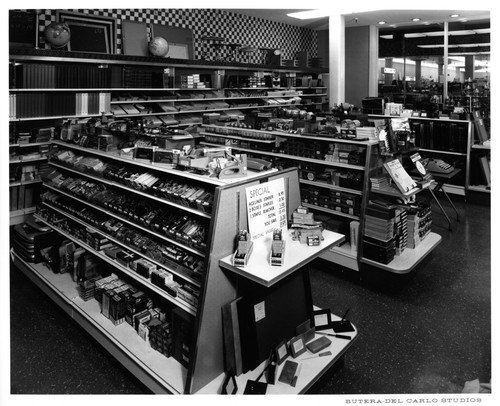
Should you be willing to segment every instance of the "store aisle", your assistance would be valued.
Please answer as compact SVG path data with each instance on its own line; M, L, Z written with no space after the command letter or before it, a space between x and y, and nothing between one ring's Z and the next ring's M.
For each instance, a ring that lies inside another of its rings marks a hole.
M359 338L347 354L344 367L340 372L314 389L315 393L348 394L379 394L460 393L466 381L479 378L481 382L489 382L491 374L490 239L490 208L484 206L468 204L458 201L456 205L461 217L461 222L453 221L453 231L448 231L445 217L433 205L433 231L442 236L442 242L433 253L431 259L405 283L400 281L393 286L389 285L390 281L381 282L381 286L374 286L373 282L352 280L358 276L338 272L334 274L318 267L312 279L315 304L340 314L350 307L350 319L359 328Z
M359 276L331 269L331 265L323 261L315 261L311 275L315 305L331 309L335 313L343 313L348 307L351 321L359 328L359 337L346 356L344 367L337 373L320 381L313 389L312 393L331 394L460 393L466 380L480 378L481 382L489 381L491 365L490 356L490 208L456 201L462 220L452 232L448 231L444 217L434 210L433 231L441 234L443 241L433 254L429 263L398 289L380 289L365 279L358 281ZM21 273L11 269L11 390L13 394L135 394L148 393L147 388L130 375L62 311Z

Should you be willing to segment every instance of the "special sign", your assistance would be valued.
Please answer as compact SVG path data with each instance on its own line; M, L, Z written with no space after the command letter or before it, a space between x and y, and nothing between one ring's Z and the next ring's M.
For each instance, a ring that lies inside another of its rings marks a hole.
M285 185L284 178L280 178L269 182L249 187L246 189L246 193L248 220L248 227L253 241L261 238L273 232L274 229L283 229L287 226L286 203Z

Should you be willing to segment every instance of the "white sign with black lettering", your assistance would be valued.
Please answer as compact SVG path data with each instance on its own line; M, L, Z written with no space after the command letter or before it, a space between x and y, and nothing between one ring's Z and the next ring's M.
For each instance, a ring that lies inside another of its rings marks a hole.
M248 219L248 230L250 233L253 241L266 236L271 233L276 229L286 230L287 225L286 200L284 177L275 180L246 188L246 195Z

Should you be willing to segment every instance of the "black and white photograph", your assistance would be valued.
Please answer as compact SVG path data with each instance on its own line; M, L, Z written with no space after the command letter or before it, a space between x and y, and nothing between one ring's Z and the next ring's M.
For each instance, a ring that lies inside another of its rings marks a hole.
M320 402L335 406L404 404L497 405L500 400L492 388L495 363L496 290L494 226L496 217L491 138L494 128L493 28L494 6L486 2L444 1L357 3L281 1L270 3L257 0L241 4L228 1L171 3L71 3L41 8L16 3L4 8L7 37L8 120L3 121L8 138L8 199L4 199L4 269L1 273L3 325L1 332L0 405L13 406L32 404L147 403L255 402L255 398L235 395L261 395L257 402Z

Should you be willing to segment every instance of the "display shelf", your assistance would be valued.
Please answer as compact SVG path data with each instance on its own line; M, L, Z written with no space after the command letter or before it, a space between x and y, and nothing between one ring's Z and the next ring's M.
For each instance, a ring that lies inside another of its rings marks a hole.
M19 159L15 159L9 160L9 164L16 164L31 163L36 162L43 161L48 159L48 157L39 157L41 158L23 159L24 160Z
M72 119L76 119L92 117L100 117L103 115L101 114L86 114L84 115L69 115L47 116L30 117L16 118L11 118L10 117L9 122L23 122L27 121L48 120L57 120L62 119L67 120ZM111 113L105 113L105 115L111 115Z
M160 164L155 164L149 161L128 158L124 158L119 155L119 151L104 152L89 148L82 147L76 144L69 143L59 140L55 140L51 142L55 145L66 147L96 156L98 156L116 161L133 165L151 170L155 170L162 173L168 174L214 186L222 186L231 183L249 180L262 175L264 173L260 172L248 171L246 176L237 177L233 178L221 179L216 178L205 175L201 175L187 171L169 167L165 167ZM269 174L277 170L274 169L264 172Z
M308 208L317 210L322 212L336 215L354 220L359 220L359 216L353 215L336 210L331 209L320 206L314 205L307 203L302 203L303 206Z
M210 109L210 108L194 110L196 109L190 109L166 112L148 113L119 114L114 115L116 118L133 117L161 116L166 115L189 114L189 113L196 114L213 112L228 111L248 109L257 109L276 108L277 106L284 107L289 107L295 105L294 103L286 103L288 104L266 105L239 106L237 107L225 107Z
M350 337L350 340L343 339L327 336L332 342L324 351L331 351L330 355L319 357L308 350L296 358L288 357L287 359L299 363L300 367L300 371L295 386L289 385L281 382L276 379L276 384L267 384L266 395L282 395L305 394L322 375L338 362L342 362L343 358L348 350L356 340L358 336L358 331L353 324L355 331L341 334ZM248 380L256 380L267 364L265 361L253 370L235 377L235 379L238 389L236 394L243 394ZM222 374L215 379L199 391L198 394L220 394L222 389L223 384L226 374ZM280 376L284 363L277 365L276 372L276 377ZM318 324L322 323L326 323L326 316L321 314L321 319L315 320ZM341 319L337 316L331 313L331 321L337 321ZM315 332L314 340L324 335ZM326 333L333 333L332 328L322 331ZM265 378L261 378L260 382L266 382ZM320 310L315 305L314 310Z
M340 246L336 246L324 252L321 256L321 258L327 260L336 264L355 271L359 271L358 259L357 250L352 249L350 242L346 242Z
M408 118L413 130L419 122L426 128L424 137L424 131L419 132L415 130L416 134L416 138L415 142L418 148L418 151L431 156L438 156L442 155L444 160L449 159L457 162L455 166L459 165L464 172L463 180L458 184L449 184L445 185L446 190L452 193L466 196L470 183L470 166L472 145L474 129L474 121L447 118L407 117L369 114L369 119L375 119ZM451 132L452 126L456 127L453 133ZM453 139L447 137L453 134ZM454 145L453 149L450 145Z
M169 174L184 178L201 182L217 186L226 184L228 182L218 179L192 173L189 172L171 168L167 168L152 164L149 162L144 162L134 159L121 157L118 151L104 152L93 149L81 147L79 145L58 140L53 140L53 144L84 152L91 155L98 156L120 162L125 163L144 168L153 169L166 174Z
M420 186L416 187L409 191L404 193L401 192L395 187L391 189L371 189L371 193L373 193L391 197L398 198L402 199L403 201L408 202L416 195L422 191L428 188L432 185L432 181L429 182Z
M102 232L102 230L97 230L107 237L107 239L115 244L128 250L143 258L161 268L164 269L196 286L200 286L199 282L170 267L151 258L147 256L143 253L119 240ZM87 227L91 229L97 229L93 226L64 211L45 202L44 201L43 205L71 220L83 226ZM60 233L64 232L58 228L54 225L48 224L52 227L57 229ZM82 242L78 241L79 244L83 244Z
M69 172L79 176L83 176L87 178L99 181L100 183L108 185L151 200L163 204L173 207L178 209L207 219L212 218L210 213L194 209L190 207L184 205L178 204L169 200L149 194L133 188L128 187L125 185L102 178L87 174L87 173L70 168L66 166L62 165L49 161L49 165L55 168Z
M384 264L362 257L361 261L365 264L398 274L406 274L410 272L427 256L432 252L432 250L438 246L442 239L440 235L430 232L425 238L415 249L406 248L401 255L396 256L389 264Z
M127 322L116 326L108 319L101 314L99 304L96 300L84 301L78 296L76 285L72 280L69 273L61 274L55 274L42 264L27 263L13 251L11 255L14 265L40 288L59 306L107 350L128 370L155 393L183 393L184 386L186 381L187 369L174 359L165 357L148 345Z
M285 258L283 266L274 266L270 265L269 260L271 244L271 237L261 238L254 242L252 253L246 266L241 267L233 266L232 255L227 256L220 260L220 266L225 269L263 285L268 287L273 285L299 269L331 247L342 242L345 237L344 235L325 230L323 232L323 239L319 246L309 246L298 241L294 241L288 232L283 232L283 239L285 243Z
M433 149L421 148L419 148L419 151L422 152L427 152L443 154L453 156L460 156L465 157L468 155L465 153L461 153L450 151Z
M38 184L43 182L42 181L41 179L34 179L36 180L24 181L19 181L11 182L9 183L9 187L14 187L24 185Z
M322 68L309 68L291 67L280 65L254 64L239 62L230 62L168 58L149 56L143 56L72 51L68 51L43 49L23 49L19 48L9 50L11 60L22 62L38 61L58 63L71 63L120 65L135 66L150 66L163 68L169 66L177 68L186 68L200 70L212 70L245 71L255 71L289 73L323 73L326 71ZM313 89L317 87L305 87L308 89Z
M364 166L346 164L321 160L293 155L289 155L281 153L277 153L252 149L248 148L244 148L235 146L230 147L241 152L252 153L257 153L262 155L275 157L287 159L292 159L298 161L306 162L310 164L317 164L326 166L331 167L336 167L340 168L356 170L360 171L364 171ZM218 144L205 143L205 145L216 145ZM253 141L250 138L249 141Z
M10 216L10 220L9 224L11 225L15 225L24 222L25 216L33 213L37 210L36 206L32 206L34 207L30 207L22 209L12 211L11 210L9 214Z
M196 255L203 257L205 253L193 248L178 241L171 239L167 236L155 232L111 211L83 200L59 189L55 187L45 184L44 186L49 189L64 196L68 197L89 207L95 210L103 213L118 220L144 232L155 237L177 246L184 250Z
M232 140L239 140L248 141L249 139L244 137L233 135L216 134L203 132L199 134L206 136L206 135L218 137L225 139ZM254 138L252 138L252 142L271 145L276 143L276 140L269 140ZM222 144L218 146L223 146ZM212 145L216 145L218 144L214 144Z
M491 148L491 146L489 142L486 144L474 144L470 147L473 149L482 150L490 150Z
M491 187L489 187L485 185L473 185L469 186L469 191L485 193L491 193Z
M23 144L15 144L15 146L22 148L27 148L35 146L41 146L50 144L50 141L46 141L48 142L38 142ZM14 145L9 145L9 147L12 147Z
M369 114L369 117L378 118L407 118L411 120L432 121L448 122L459 123L463 123L470 122L467 120L453 119L447 118L449 117L443 118L439 118L417 117L393 116L389 115L373 114Z
M243 138L248 139L248 137L245 138L245 133L250 132L263 135L267 134L278 137L287 138L292 138L304 140L328 142L333 143L354 145L361 146L373 146L378 145L378 141L373 140L363 141L359 141L340 138L328 137L312 134L305 133L303 134L295 134L284 131L272 131L252 129L241 129L237 127L221 127L216 125L204 124L202 128L212 128L215 132L202 132L203 135L221 136L225 136L229 137L234 136L240 136ZM230 131L231 133L224 134L225 131Z
M352 194L361 195L363 194L363 192L359 190L342 187L324 182L314 181L310 181L305 179L301 179L300 182L302 184L329 189L348 193Z
M78 245L86 249L86 250L110 265L137 282L142 285L146 285L149 290L165 298L172 303L190 314L195 315L196 313L196 308L190 304L183 301L182 299L171 296L165 293L165 291L161 289L133 271L133 270L120 264L116 261L108 257L104 252L95 250L89 245L54 225L45 221L44 219L35 214L36 219L43 222L48 225L66 238L72 241ZM182 276L185 279L196 286L200 287L197 282ZM156 265L171 272L166 266L158 263ZM155 262L149 258L146 257L151 262ZM52 209L57 210L52 207L48 206ZM64 212L58 211L62 214ZM123 246L130 249L122 244L121 244Z
M185 98L165 99L160 98L158 99L147 99L125 100L113 100L110 102L112 105L127 104L138 104L161 103L171 103L173 104L181 102L191 102L212 101L231 100L266 99L274 99L278 98L283 99L293 97L301 97L309 95L304 95L296 94L298 95L274 96L256 95L240 96L236 96L232 97L228 96L212 97ZM210 90L208 89L178 89L181 90L199 90L197 91ZM138 90L144 92L149 91L149 89L146 88Z

